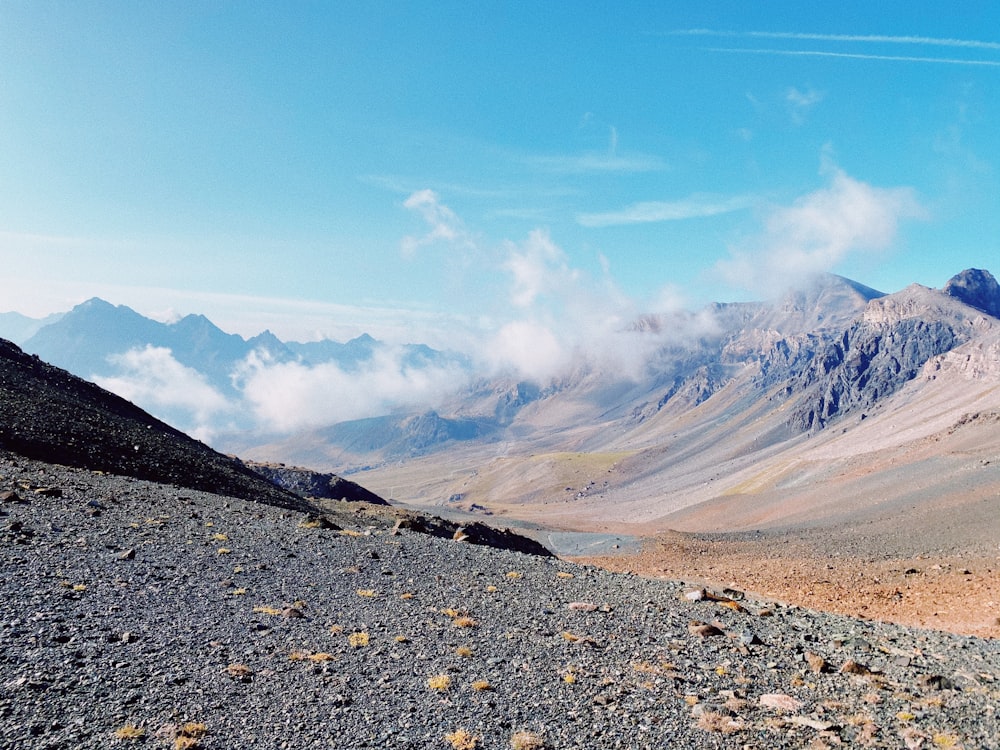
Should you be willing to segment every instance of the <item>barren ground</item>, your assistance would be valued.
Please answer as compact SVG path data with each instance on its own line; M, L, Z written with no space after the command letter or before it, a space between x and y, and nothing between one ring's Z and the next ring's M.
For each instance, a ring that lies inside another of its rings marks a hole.
M819 554L802 543L775 544L773 540L751 541L714 540L670 533L653 540L638 554L586 558L578 560L613 570L739 589L767 598L845 615L992 638L1000 638L1000 556L914 556L883 559L852 557L834 558Z

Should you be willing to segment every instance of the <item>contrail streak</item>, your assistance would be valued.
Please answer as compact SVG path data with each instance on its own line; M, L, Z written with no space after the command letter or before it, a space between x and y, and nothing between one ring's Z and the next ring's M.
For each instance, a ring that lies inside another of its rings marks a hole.
M1000 61L928 57L881 55L858 53L833 52L813 50L788 50L741 48L705 48L709 51L731 53L783 55L790 56L807 56L889 61L929 63L975 66L1000 67Z
M810 41L828 41L897 44L909 44L993 50L1000 50L1000 42L912 36L831 34L755 31L741 32L709 29L690 29L669 32L673 35L706 36L782 39Z

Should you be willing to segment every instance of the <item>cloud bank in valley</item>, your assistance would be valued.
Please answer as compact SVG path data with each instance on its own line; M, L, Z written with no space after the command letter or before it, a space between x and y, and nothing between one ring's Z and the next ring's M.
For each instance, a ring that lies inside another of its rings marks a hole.
M455 363L417 367L407 362L404 351L398 347L384 347L375 350L373 357L355 369L347 369L332 361L313 365L298 361L277 363L261 352L254 353L234 372L234 380L260 428L264 430L282 432L386 414L399 409L430 409L467 383L469 373Z
M170 421L179 421L192 436L207 442L237 413L238 407L217 389L211 385L203 374L178 362L174 357L170 349L148 345L111 357L111 363L119 368L119 374L113 377L93 376L93 381L102 387Z

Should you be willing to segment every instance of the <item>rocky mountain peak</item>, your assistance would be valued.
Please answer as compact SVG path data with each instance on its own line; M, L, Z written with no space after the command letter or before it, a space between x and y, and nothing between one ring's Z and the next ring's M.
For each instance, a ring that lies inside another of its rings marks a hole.
M948 281L943 290L947 294L960 300L965 303L994 317L1000 317L1000 285L990 272L982 269L966 269L953 277Z

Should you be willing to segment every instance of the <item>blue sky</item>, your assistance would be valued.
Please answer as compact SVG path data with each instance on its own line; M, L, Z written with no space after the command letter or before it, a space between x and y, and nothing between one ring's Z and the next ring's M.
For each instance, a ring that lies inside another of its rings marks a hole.
M0 6L0 252L7 281L0 308L40 316L97 295L153 316L203 312L225 329L249 336L269 327L284 338L348 338L364 331L388 340L481 344L501 352L621 325L633 314L767 296L811 271L830 270L891 293L912 282L938 287L966 266L1000 271L1000 12L996 3L585 3L434 2L157 3L3 1Z

